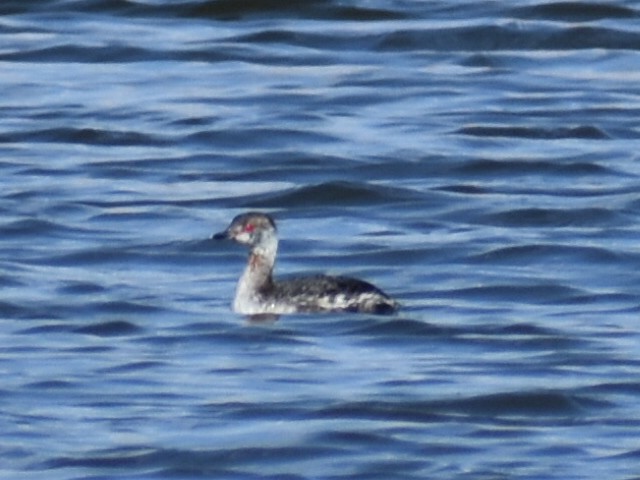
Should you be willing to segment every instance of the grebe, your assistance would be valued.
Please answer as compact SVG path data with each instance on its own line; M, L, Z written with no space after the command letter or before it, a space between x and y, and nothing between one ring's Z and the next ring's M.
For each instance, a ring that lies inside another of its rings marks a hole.
M268 214L257 212L248 212L235 217L225 231L213 235L213 239L230 239L236 242L251 247L247 265L237 285L233 308L236 313L247 315L274 315L301 312L343 311L382 314L391 314L397 310L398 303L374 286L364 281L347 277L318 275L282 281L275 281L272 275L277 252L278 242L276 226L274 220Z

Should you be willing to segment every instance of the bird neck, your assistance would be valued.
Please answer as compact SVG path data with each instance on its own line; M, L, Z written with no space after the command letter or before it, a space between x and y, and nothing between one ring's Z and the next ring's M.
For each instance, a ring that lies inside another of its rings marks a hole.
M258 291L264 288L269 287L272 283L272 274L276 257L278 245L278 240L275 232L263 232L260 236L258 241L253 245L250 251L247 265L240 281L240 285L244 285L246 289L253 291Z

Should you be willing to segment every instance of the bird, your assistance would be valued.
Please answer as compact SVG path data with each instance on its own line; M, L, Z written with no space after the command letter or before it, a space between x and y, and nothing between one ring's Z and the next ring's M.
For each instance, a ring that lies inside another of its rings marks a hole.
M273 273L278 247L278 235L274 219L266 213L254 211L236 215L226 229L211 236L216 240L230 240L249 247L249 255L247 264L238 282L232 307L234 312L247 316L274 315L301 313L334 312L352 312L376 314L392 314L399 309L399 303L375 286L360 279L343 276L316 275L299 277L279 281L274 279Z

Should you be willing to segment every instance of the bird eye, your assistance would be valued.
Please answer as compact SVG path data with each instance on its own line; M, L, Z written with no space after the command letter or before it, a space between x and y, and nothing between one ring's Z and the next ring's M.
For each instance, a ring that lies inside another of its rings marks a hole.
M250 233L251 233L255 230L255 226L252 224L247 224L245 227L245 232Z

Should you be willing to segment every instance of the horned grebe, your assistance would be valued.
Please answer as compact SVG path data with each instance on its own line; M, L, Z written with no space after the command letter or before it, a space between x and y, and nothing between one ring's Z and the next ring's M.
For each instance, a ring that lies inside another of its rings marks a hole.
M213 239L230 239L250 247L248 263L237 285L233 308L236 313L247 315L273 315L303 312L341 311L383 314L390 314L397 310L398 304L378 288L361 280L339 276L338 277L319 275L283 281L274 281L272 274L277 252L278 242L276 227L274 221L269 215L258 212L249 212L235 217L225 231L215 234Z

